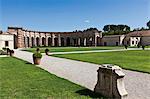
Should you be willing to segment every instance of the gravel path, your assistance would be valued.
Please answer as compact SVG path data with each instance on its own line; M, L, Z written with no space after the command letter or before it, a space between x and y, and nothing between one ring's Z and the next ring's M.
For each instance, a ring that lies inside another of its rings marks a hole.
M98 68L100 65L93 64L91 63L83 62L72 60L60 58L49 56L43 56L42 59L41 64L37 66L49 72L58 76L69 80L73 82L83 86L91 90L93 90L96 84L97 80L97 72ZM124 70L122 71L126 74L125 79L125 86L128 93L128 98L131 99L150 99L150 74L143 73L126 70ZM32 63L32 53L28 52L15 50L15 56L22 59Z

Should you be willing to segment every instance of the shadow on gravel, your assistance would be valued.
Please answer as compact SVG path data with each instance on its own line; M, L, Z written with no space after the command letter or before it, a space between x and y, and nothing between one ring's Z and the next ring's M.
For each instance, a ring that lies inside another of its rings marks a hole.
M103 99L108 99L104 97L103 96L92 91L88 89L81 89L83 90L79 90L75 92L81 95L88 96L92 98Z

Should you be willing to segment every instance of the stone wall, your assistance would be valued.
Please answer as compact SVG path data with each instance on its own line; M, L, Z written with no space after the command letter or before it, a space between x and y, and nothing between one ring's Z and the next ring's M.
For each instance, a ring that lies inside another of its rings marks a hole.
M141 37L141 45L146 45L144 46L149 45L150 45L150 36L144 36L146 37Z
M101 42L103 46L117 46L122 45L123 40L125 36L123 35L108 35L110 36L105 36L103 37Z

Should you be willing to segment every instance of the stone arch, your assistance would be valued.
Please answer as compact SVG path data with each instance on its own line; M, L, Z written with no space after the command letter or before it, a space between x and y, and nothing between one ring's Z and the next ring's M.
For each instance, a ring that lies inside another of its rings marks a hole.
M28 36L27 38L27 47L31 46L30 45L30 41Z
M34 44L34 39L35 38L31 37L31 42L32 46L36 46Z
M46 46L46 40L43 36L42 39L42 45Z
M84 46L87 46L87 38L84 38L83 42Z
M64 39L65 38L61 37L61 46L64 46Z
M54 42L55 46L58 46L58 38L54 38Z
M36 45L39 46L40 46L39 39L39 37L37 37L36 40Z
M73 46L77 46L77 39L75 37L73 40Z
M52 38L48 37L48 46L52 46Z
M70 46L70 39L71 38L67 37L66 42L67 42L67 46Z
M26 47L26 37L24 35L24 47Z

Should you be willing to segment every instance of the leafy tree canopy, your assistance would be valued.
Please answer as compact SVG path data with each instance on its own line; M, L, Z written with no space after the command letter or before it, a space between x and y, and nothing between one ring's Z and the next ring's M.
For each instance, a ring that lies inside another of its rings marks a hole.
M130 31L130 27L128 25L124 25L120 24L121 25L117 25L111 24L113 25L105 25L103 29L104 30L104 34L107 35L119 35L128 33Z
M150 29L150 19L147 23L148 28Z

